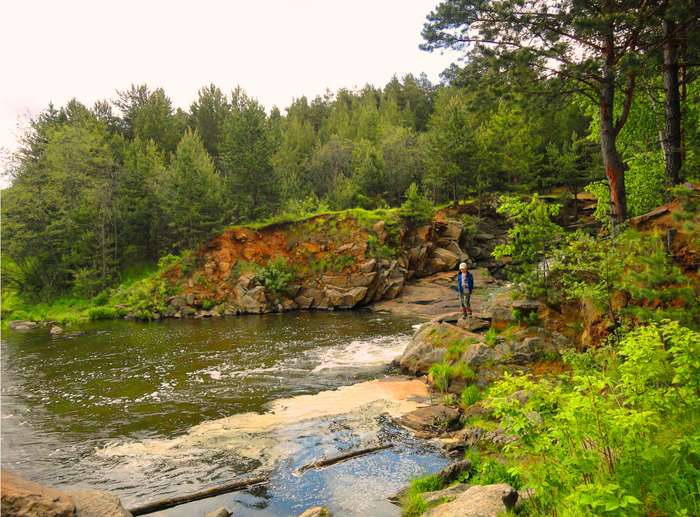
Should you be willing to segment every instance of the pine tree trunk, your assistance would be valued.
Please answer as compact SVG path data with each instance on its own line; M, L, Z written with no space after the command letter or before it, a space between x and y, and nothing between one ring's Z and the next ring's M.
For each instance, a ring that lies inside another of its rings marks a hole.
M665 93L665 153L666 175L667 183L671 186L680 184L680 171L682 163L681 134L681 116L679 82L678 43L674 33L676 28L675 22L664 19L663 24L664 35L663 58L663 81Z
M610 188L612 215L615 222L620 223L626 219L627 215L626 197L624 180L625 166L616 148L616 131L614 121L614 110L615 78L613 67L614 58L611 41L603 69L603 75L600 93L600 113L601 149L606 175Z

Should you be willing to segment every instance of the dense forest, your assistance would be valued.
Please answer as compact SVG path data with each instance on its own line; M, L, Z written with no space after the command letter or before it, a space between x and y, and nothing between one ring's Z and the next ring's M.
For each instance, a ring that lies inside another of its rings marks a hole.
M470 1L440 3L423 29L424 49L465 49L467 59L445 71L441 84L433 84L423 75L394 78L381 88L368 85L357 91L344 89L311 99L301 96L282 112L275 106L269 111L239 87L228 93L214 84L202 87L187 110L175 107L164 89L135 84L90 107L75 99L59 109L51 105L33 120L7 170L12 185L1 193L5 285L16 285L28 299L46 299L68 292L87 298L118 281L130 267L155 262L161 255L189 250L222 227L269 218L356 207L371 208L401 205L412 182L434 203L452 202L491 191L539 191L563 186L573 194L587 187L602 196L613 184L611 213L618 221L649 210L663 201L666 187L697 176L700 169L700 97L694 64L698 55L695 2L615 2L600 10L595 2L527 14L520 12L516 2L488 2L488 7L476 11Z

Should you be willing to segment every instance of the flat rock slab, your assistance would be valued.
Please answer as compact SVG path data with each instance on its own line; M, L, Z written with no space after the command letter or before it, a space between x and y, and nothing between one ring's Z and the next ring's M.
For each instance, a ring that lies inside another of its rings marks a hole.
M481 517L497 517L515 506L518 498L518 492L508 484L496 484L492 485L473 485L451 502L434 507L425 514L426 517L453 517L458 516Z
M457 270L437 273L427 277L416 279L405 285L397 298L378 302L372 305L371 309L397 314L415 316L429 319L452 313L462 313L456 286L456 280ZM474 312L487 312L486 307L493 291L498 287L495 281L486 268L478 268L471 271L474 277L476 287L472 296L472 308Z
M467 330L471 332L476 332L487 329L490 325L490 321L486 319L482 319L472 316L464 318L457 319L456 325Z
M456 424L458 424L461 414L457 409L451 407L440 405L434 405L419 408L405 414L396 420L398 423L410 429L423 433L431 433L436 434L453 429Z

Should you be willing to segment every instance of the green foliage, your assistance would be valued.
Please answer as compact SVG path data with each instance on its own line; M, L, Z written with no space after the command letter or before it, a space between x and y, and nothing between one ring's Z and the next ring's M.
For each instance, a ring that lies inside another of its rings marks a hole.
M543 202L536 193L528 202L513 196L503 196L497 211L501 214L505 215L513 222L513 226L508 230L508 243L497 245L493 252L494 258L511 257L513 261L510 267L509 272L514 281L518 282L519 286L524 293L532 297L547 293L547 254L563 231L561 227L553 222L551 218L559 213L560 205L549 205Z
M416 226L429 222L432 218L434 214L434 208L431 202L419 193L418 186L412 182L406 192L404 203L400 207L399 213L402 219L409 225Z
M295 273L284 257L279 257L270 260L266 266L258 268L256 274L256 280L265 287L267 293L274 297L278 301L288 291L290 282L294 279Z
M378 237L376 235L370 234L367 239L368 256L379 259L390 259L394 258L397 254L397 250L393 248L386 244L381 244Z
M498 337L498 333L495 327L490 327L486 332L484 335L484 339L486 344L492 347L496 345Z
M430 368L428 372L433 384L439 392L446 392L452 380L459 379L470 382L476 380L476 375L472 369L465 363L458 361L456 363L442 362L433 364Z
M442 362L440 363L436 363L431 366L428 373L434 386L441 392L446 392L448 388L450 380L450 364Z
M662 152L659 150L654 152L643 152L635 153L628 161L628 168L625 178L629 216L632 217L644 214L663 204L666 182L664 157Z
M407 493L401 498L402 511L402 515L406 517L416 517L423 514L428 508L428 506L420 494L426 492L440 490L443 486L441 479L434 475L429 475L412 480L410 484Z
M474 237L478 231L479 224L481 223L482 219L481 217L468 214L466 214L462 217L463 229L462 227L461 239L468 239Z
M688 515L697 513L700 507L697 483L700 473L700 403L697 394L700 387L700 335L674 322L668 321L636 328L623 336L618 347L568 356L574 372L559 380L508 376L492 388L489 402L502 426L520 436L520 440L508 446L506 452L514 460L528 464L515 469L527 485L535 489L538 496L533 502L536 513L553 513L572 515L628 514L632 515L658 513ZM523 388L533 395L524 405L509 395ZM540 415L541 420L529 417L533 410Z
M609 186L606 180L601 180L587 185L584 190L594 195L596 199L596 207L593 216L597 221L604 225L608 225L610 222L610 216L611 212L610 205L610 191Z
M98 306L89 308L87 312L88 317L91 321L106 320L110 320L118 318L118 312L115 308L106 306Z
M482 396L480 391L476 385L472 384L465 387L462 391L460 395L460 401L463 406L467 407L472 405L481 400Z
M564 246L554 254L550 278L552 290L559 293L557 297L570 301L592 300L599 309L607 312L610 319L615 321L625 318L635 321L658 321L665 318L677 319L687 326L696 327L700 326L700 311L698 307L698 297L689 278L673 262L667 253L661 235L645 234L629 229L617 235L613 246L608 240L598 240L579 232L569 235ZM614 293L623 294L629 301L623 308L613 304Z

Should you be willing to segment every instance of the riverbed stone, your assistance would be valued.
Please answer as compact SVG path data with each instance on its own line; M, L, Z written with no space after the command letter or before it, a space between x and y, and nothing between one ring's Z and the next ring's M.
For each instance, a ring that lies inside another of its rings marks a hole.
M318 506L314 507L308 509L298 516L300 517L332 517L331 512L325 507Z
M34 329L38 327L38 323L33 321L25 320L16 320L10 322L10 329L18 331L22 331Z
M210 512L203 516L206 517L231 517L232 513L227 510L226 508L222 507Z
M482 517L497 517L515 506L518 498L518 492L511 486L507 484L496 484L492 485L473 485L451 502L434 507L424 514L428 517L450 517L459 516Z
M49 332L51 336L57 336L63 334L64 330L63 328L57 325L52 325Z

